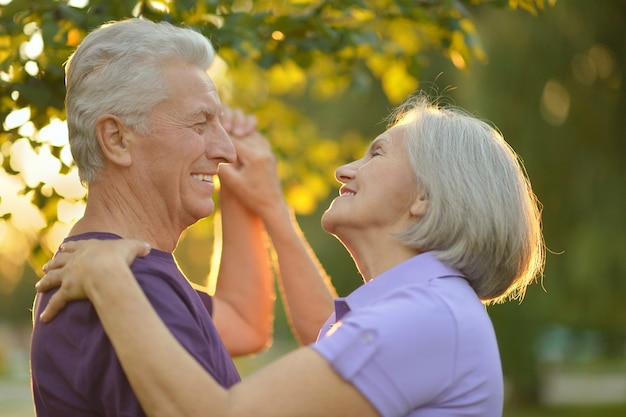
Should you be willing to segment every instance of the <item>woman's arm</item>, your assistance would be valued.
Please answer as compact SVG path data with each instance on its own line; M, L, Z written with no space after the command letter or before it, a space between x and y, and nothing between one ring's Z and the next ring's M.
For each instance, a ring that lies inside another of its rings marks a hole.
M119 359L141 404L148 416L225 417L234 416L249 417L338 416L373 417L379 415L366 399L351 385L338 376L324 359L309 347L300 348L238 384L227 390L218 385L175 339L161 321L144 295L128 267L135 255L145 254L146 246L136 241L118 240L114 241L88 241L72 242L64 246L65 253L51 261L51 270L38 285L38 291L57 286L63 277L60 289L55 293L41 318L48 321L65 301L87 297L91 300L116 351ZM64 272L65 264L71 268Z
M257 132L234 141L242 165L236 169L232 166L221 166L220 177L224 192L232 193L244 204L261 218L273 245L278 263L278 275L281 291L289 320L296 337L303 344L314 343L321 327L333 310L333 300L336 296L333 286L302 232L291 210L285 201L277 172L276 161L266 137ZM227 237L226 230L223 235Z
M333 300L338 296L331 282L302 232L292 211L285 203L281 208L267 214L265 224L277 256L279 271L278 275L280 292L287 313L287 317L298 341L302 344L309 344L315 342L322 326L334 310Z

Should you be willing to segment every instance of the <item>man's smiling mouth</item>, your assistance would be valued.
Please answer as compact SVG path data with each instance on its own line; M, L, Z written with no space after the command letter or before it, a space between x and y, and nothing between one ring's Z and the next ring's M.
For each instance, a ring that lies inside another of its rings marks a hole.
M205 182L213 182L213 177L212 175L202 174L192 174L192 177L195 179Z

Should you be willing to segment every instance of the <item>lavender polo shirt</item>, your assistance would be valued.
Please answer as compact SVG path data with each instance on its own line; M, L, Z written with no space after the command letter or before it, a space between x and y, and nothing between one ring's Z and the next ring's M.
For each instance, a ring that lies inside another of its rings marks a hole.
M444 417L460 416L493 417L502 415L503 401L503 380L499 353L493 326L484 307L462 274L439 261L430 251L419 255L393 268L360 287L348 296L335 301L335 312L324 326L316 343L311 346L326 359L340 376L357 388L384 417L408 416L413 417Z
M78 301L70 303L52 322L45 324L36 319L47 303L52 292L36 296L34 312L34 326L31 345L31 374L33 394L37 417L81 417L104 416L127 417L145 416L133 392L90 301ZM217 332L207 309L210 305L208 296L203 301L179 270L172 254L153 249L148 256L136 259L131 267L132 271L154 308L176 338L205 369L224 387L229 387L241 379ZM105 233L87 233L71 239L118 239L116 235Z

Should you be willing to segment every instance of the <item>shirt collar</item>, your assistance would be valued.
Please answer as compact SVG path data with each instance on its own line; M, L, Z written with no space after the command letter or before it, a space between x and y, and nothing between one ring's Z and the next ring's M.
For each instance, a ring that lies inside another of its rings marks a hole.
M335 300L335 315L338 322L346 313L362 306L370 304L386 296L400 287L427 282L435 278L456 277L465 277L462 273L448 266L434 256L434 252L424 252L401 263L386 271L358 288L346 297L339 298Z

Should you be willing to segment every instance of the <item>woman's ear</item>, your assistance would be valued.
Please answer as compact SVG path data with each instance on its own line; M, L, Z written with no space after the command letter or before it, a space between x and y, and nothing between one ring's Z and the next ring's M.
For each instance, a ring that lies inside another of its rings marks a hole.
M422 218L427 212L429 207L429 202L426 190L422 190L419 191L410 207L410 212L412 216L418 219Z
M96 135L102 152L105 159L115 164L127 167L131 165L132 159L128 145L128 136L130 131L122 121L115 115L107 114L100 117L96 123Z

